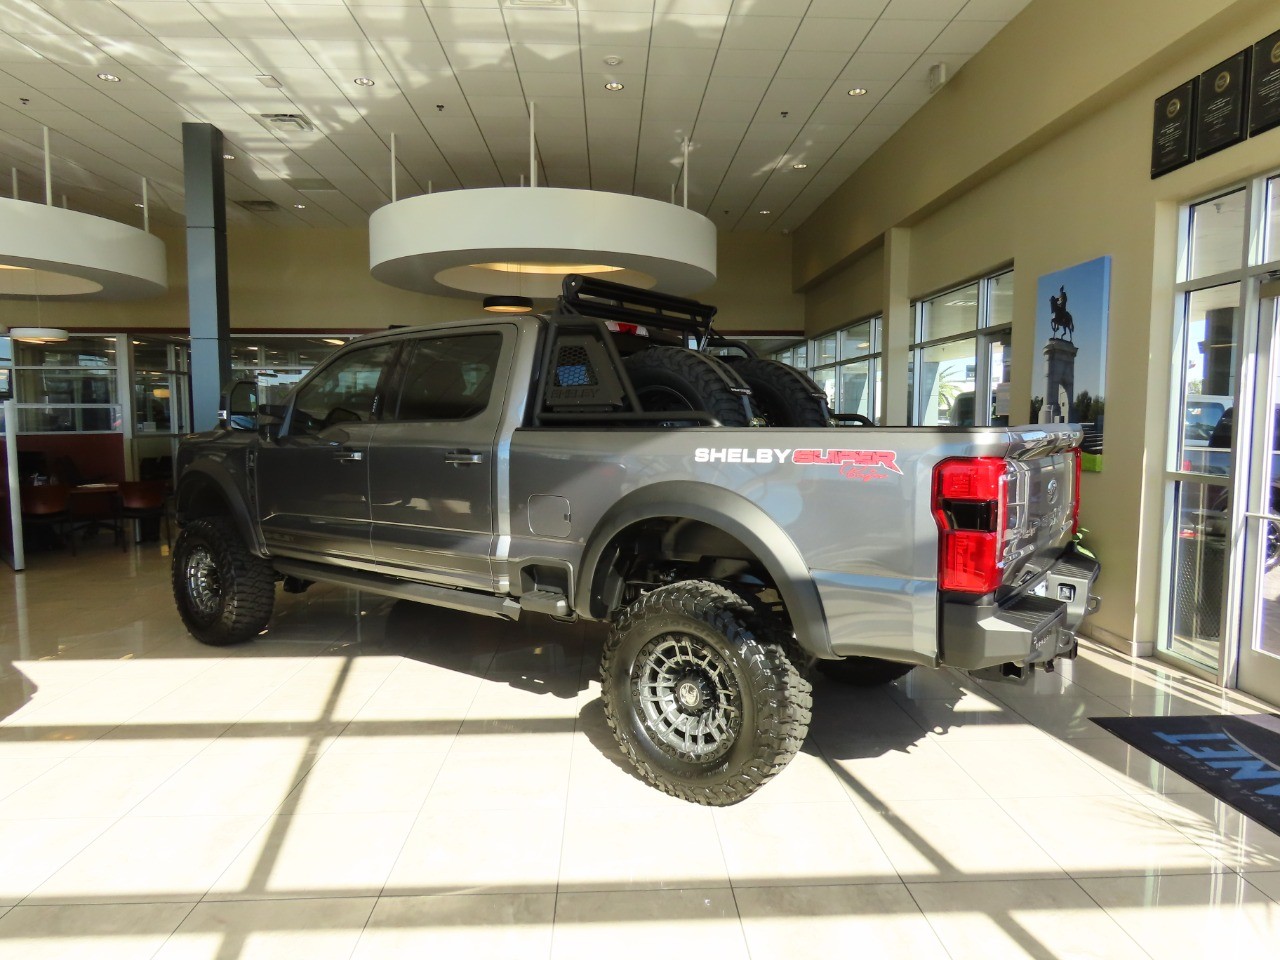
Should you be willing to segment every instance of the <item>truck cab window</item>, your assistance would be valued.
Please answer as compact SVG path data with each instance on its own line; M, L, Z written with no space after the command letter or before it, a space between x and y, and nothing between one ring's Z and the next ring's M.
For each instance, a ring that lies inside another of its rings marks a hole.
M468 420L488 408L503 338L497 332L477 335L431 337L414 341L408 346L403 379L398 400L388 418L400 421Z
M380 380L394 350L394 344L382 344L349 353L321 369L315 377L302 385L295 401L291 427L292 433L315 434L337 423L366 422L372 419Z

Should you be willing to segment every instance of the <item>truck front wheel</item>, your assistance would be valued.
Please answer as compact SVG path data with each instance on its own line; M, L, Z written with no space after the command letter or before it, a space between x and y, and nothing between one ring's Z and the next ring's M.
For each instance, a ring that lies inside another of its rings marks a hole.
M647 781L670 795L705 805L727 806L745 799L783 769L803 744L811 714L811 688L776 644L764 642L758 618L749 602L724 586L704 581L686 581L651 591L618 615L605 646L602 661L602 696L607 720L624 752Z
M204 644L223 646L251 639L264 629L271 616L274 598L274 571L268 562L251 553L241 539L233 523L226 517L208 517L193 520L184 527L175 545L172 566L172 585L179 614L190 633Z

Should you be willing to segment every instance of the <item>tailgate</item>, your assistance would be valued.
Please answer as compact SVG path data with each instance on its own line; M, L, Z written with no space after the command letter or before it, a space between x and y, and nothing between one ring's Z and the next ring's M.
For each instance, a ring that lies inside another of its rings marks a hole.
M1073 539L1078 499L1079 455L1077 450L1037 446L1009 455L1007 475L1008 488L1006 531L1004 537L1004 569L1002 593L1006 594L1040 578Z

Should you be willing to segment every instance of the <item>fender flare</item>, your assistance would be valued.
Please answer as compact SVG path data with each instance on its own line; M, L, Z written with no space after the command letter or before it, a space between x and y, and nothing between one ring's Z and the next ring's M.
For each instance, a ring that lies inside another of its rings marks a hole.
M698 520L728 533L752 551L771 576L788 611L799 644L818 657L834 658L821 599L805 560L791 538L758 505L729 490L692 481L668 481L647 486L626 495L603 516L587 539L575 597L579 613L600 620L606 611L596 609L595 598L606 549L618 534L635 523L663 516Z
M188 518L187 513L193 493L200 486L211 486L228 508L228 512L244 542L253 553L263 557L269 556L257 532L257 526L250 514L240 487L230 472L221 463L205 461L188 466L183 472L178 484L176 499L177 516L180 526Z

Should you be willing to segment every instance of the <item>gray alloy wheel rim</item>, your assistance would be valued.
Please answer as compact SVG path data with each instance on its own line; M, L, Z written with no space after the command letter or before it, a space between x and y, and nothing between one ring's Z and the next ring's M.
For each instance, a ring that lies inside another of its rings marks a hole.
M220 613L222 601L221 581L213 555L206 546L201 545L196 547L189 553L184 568L187 593L197 613L203 617L211 619Z
M681 633L665 633L648 642L637 656L631 678L635 707L649 734L663 751L681 760L705 763L721 759L737 740L742 724L742 704L741 689L731 666L716 650L697 637Z

